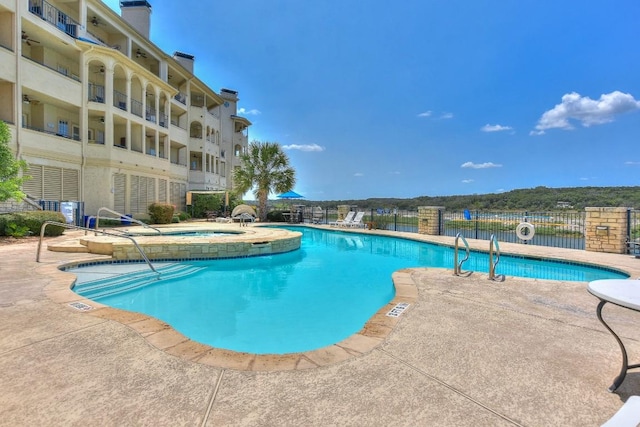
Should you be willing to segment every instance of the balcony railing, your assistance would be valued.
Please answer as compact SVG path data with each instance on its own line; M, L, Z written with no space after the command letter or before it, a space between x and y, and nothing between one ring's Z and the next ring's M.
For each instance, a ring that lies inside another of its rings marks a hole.
M156 121L155 108L148 106L146 106L145 115L146 120L151 122L156 123Z
M180 92L174 96L174 99L183 104L186 105L186 95Z
M168 119L167 115L161 112L159 115L159 124L161 127L168 128Z
M127 111L127 95L120 92L114 90L114 100L113 102L115 107L116 107L124 111Z
M94 102L101 103L105 103L105 88L103 85L99 85L91 83L89 83L88 88L88 100Z
M140 117L144 116L143 115L143 103L137 100L133 99L131 101L131 113L132 113Z
M23 55L23 59L24 58L30 61L38 64L42 66L58 73L62 75L75 81L80 82L80 78L77 75L73 74L70 75L68 69L61 67L57 69L50 66L42 62L29 57Z
M72 136L69 132L65 133L53 131L49 131L44 129L32 126L23 125L22 128L27 129L43 133L60 137L77 141L81 141L80 140L79 136Z
M191 106L199 107L203 107L205 99L203 95L191 95Z
M29 0L29 11L72 37L77 39L77 29L79 25L78 22L69 17L69 16L44 0Z

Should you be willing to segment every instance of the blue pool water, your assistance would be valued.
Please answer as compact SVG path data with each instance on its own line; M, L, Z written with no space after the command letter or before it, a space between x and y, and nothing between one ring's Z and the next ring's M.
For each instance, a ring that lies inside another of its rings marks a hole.
M391 272L404 268L425 266L453 268L453 250L447 247L395 238L330 231L300 227L295 229L303 233L301 249L281 255L221 260L163 263L158 266L161 279L157 281L144 264L104 264L67 270L78 274L75 292L109 306L147 314L162 320L192 339L215 347L260 354L280 354L312 350L336 343L359 331L370 317L394 297ZM503 256L498 267L498 274L559 280L588 281L607 278L624 278L628 276L609 270L573 264ZM488 254L472 253L470 260L464 264L464 270L488 271Z

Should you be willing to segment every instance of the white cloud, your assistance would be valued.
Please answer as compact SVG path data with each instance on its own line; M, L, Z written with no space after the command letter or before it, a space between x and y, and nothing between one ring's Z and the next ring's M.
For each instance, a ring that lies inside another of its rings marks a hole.
M432 115L432 111L428 110L430 111L422 112L424 113L420 113L416 116L421 117L430 117Z
M461 181L463 182L461 183L471 183L475 181L472 179L465 179Z
M478 164L476 164L472 162L466 162L461 165L461 168L469 168L478 169L493 168L502 167L502 165L500 164L495 164L491 162L487 162Z
M402 173L399 171L391 171L393 172L389 172L389 174L394 175L399 175Z
M573 129L570 119L577 120L585 127L611 122L614 120L614 116L638 109L640 109L640 101L636 101L632 95L618 91L614 91L608 94L602 94L599 100L594 100L588 97L584 97L575 92L563 95L561 103L556 105L553 109L544 112L531 134L536 135L544 134L544 130L556 128L568 130Z
M487 124L481 128L481 131L486 132L498 132L503 131L512 130L512 127L508 126L503 126L498 124L494 125Z
M260 115L261 113L261 111L254 109L247 110L244 108L239 108L238 110L238 114L245 115Z
M357 177L363 177L364 175L364 173L358 172L354 173L354 176Z
M454 117L453 113L444 113L438 118L443 119L450 119Z
M297 145L299 144L291 144L289 145L284 145L281 147L285 150L296 150L308 152L320 152L325 150L325 148L319 145L315 144Z
M628 165L635 166L640 165L640 162L638 161L627 161L623 164Z

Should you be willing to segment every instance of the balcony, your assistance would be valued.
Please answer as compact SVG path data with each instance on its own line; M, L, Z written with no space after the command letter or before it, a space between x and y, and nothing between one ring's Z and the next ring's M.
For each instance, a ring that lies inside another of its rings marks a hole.
M146 120L150 122L156 123L156 121L155 108L148 106L146 107L145 116Z
M99 85L91 83L89 83L88 88L88 101L100 103L105 103L105 88L103 85Z
M32 126L28 126L24 125L22 126L25 130L26 129L51 135L77 141L81 141L79 135L73 135L68 131L62 132L64 131L59 131L55 132Z
M131 102L131 113L132 113L139 117L143 117L143 106L142 102L134 99L132 99Z
M124 111L127 111L127 95L120 92L114 90L114 95L113 100L114 106Z
M29 11L44 20L73 38L77 38L77 30L79 23L55 7L43 0L29 0Z
M179 102L185 105L186 105L186 95L180 92L174 96L174 99Z

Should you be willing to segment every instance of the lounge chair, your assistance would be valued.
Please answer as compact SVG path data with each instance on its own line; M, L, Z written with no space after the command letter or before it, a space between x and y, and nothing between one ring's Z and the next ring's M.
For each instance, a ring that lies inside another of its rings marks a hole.
M354 228L364 228L366 224L362 222L362 218L364 217L365 213L366 212L360 211L355 216L352 221L348 222L350 223L346 223L342 226Z
M343 220L338 220L330 222L329 223L330 226L336 226L334 227L342 226L346 223L350 223L353 219L355 212L353 211L349 211Z

